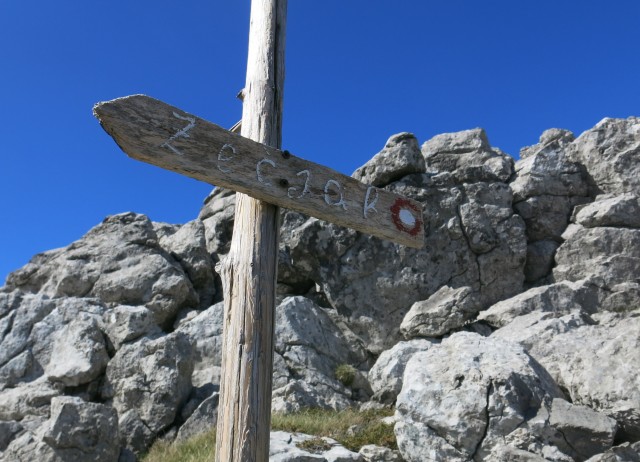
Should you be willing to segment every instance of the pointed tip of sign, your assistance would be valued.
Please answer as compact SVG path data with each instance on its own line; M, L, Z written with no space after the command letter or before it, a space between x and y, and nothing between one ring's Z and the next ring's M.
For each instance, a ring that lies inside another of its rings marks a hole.
M143 94L128 95L130 96L119 97L112 100L106 101L102 101L94 104L93 109L93 115L100 121L105 113L105 108L109 107L128 100L140 98L153 99L148 96Z

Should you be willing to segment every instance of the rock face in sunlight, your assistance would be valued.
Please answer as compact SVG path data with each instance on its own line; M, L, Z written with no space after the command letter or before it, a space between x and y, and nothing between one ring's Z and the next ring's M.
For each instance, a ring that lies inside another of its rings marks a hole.
M322 454L309 453L294 444L312 437L278 432L272 434L271 460L425 461L429 460L640 461L640 118L606 119L578 137L560 128L544 131L538 144L522 149L518 162L491 145L482 128L439 135L421 145L412 133L392 135L381 151L352 175L356 178L422 202L426 232L424 249L411 249L288 211L283 211L279 252L272 410L287 413L310 407L340 410L353 406L369 409L396 405L393 420L399 451L369 445L354 453L329 440ZM215 426L220 373L224 307L220 280L214 266L227 255L234 224L235 194L216 188L206 200L198 219L181 226L152 222L142 214L126 213L110 216L69 247L44 252L10 275L0 291L0 461L93 461L136 460L159 437L182 440Z

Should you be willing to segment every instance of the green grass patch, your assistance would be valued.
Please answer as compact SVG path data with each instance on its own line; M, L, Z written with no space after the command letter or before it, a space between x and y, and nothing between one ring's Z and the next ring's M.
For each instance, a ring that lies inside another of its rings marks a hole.
M308 434L320 437L331 437L347 448L353 451L358 451L363 445L372 444L397 449L396 439L393 430L393 425L388 425L381 422L382 418L393 415L393 409L361 411L350 409L342 411L335 411L315 409L310 409L290 414L273 414L272 419L272 429L290 432L296 432Z
M310 409L290 414L273 414L272 419L272 430L303 433L318 437L302 444L310 445L308 449L320 450L320 444L325 444L319 437L331 437L347 448L357 452L363 445L372 444L397 449L397 445L392 425L387 425L381 422L382 418L393 415L393 409L362 411L351 409L340 411L335 411L315 409ZM214 460L215 448L215 429L180 443L173 443L160 440L155 443L145 457L141 458L143 462L210 462Z
M146 456L142 458L142 462L210 462L214 460L216 443L215 438L215 429L179 443L174 443L161 440L156 441L150 449Z

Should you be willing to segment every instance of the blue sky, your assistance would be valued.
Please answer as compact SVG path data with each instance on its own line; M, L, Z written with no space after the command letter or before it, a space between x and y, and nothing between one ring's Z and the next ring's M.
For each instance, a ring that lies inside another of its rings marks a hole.
M492 144L517 157L520 147L535 143L543 130L553 127L567 128L579 134L605 117L640 116L640 0L542 0L532 1L324 0L320 2L289 0L283 147L301 156L348 174L378 152L390 135L403 131L414 132L421 143L438 133L485 127ZM250 0L220 1L112 0L70 1L1 0L0 5L0 191L3 208L0 230L0 284L9 272L25 265L34 253L70 244L108 215L131 210L149 215L153 220L181 223L194 219L211 186L126 158L100 127L90 112L95 102L142 92L228 128L241 117L241 103L234 97L244 84Z

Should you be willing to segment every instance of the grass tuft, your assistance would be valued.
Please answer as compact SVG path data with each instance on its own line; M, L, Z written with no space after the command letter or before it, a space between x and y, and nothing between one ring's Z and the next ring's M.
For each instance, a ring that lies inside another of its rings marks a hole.
M340 381L344 385L348 387L351 386L355 378L356 373L356 369L352 366L348 364L340 364L335 370L336 379Z

